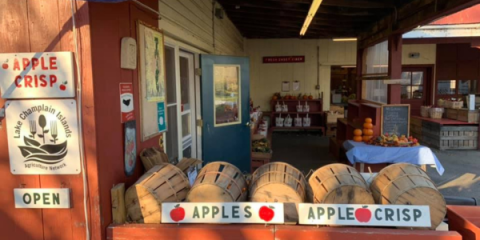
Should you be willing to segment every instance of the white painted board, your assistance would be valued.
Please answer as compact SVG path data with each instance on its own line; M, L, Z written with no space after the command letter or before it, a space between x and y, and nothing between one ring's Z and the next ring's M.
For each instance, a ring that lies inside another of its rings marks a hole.
M2 98L6 99L43 98L67 98L75 96L74 67L73 54L70 52L39 52L35 53L12 53L0 54L0 89Z

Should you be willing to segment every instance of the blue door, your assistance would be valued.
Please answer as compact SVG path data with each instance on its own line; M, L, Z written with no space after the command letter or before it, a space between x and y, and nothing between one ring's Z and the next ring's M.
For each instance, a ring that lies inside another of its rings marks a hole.
M250 137L249 74L249 59L245 57L240 57L209 55L201 55L200 60L202 72L201 94L202 98L202 112L203 124L202 133L203 161L206 163L216 161L223 161L228 162L236 166L243 172L250 172L251 150Z

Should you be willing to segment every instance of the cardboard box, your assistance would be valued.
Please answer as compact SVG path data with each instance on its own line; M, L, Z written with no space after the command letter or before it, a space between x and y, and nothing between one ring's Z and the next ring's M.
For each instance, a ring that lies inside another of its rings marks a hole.
M337 119L340 118L344 118L344 114L342 112L342 114L335 112L330 112L332 111L328 112L327 113L327 124L332 123L337 123Z

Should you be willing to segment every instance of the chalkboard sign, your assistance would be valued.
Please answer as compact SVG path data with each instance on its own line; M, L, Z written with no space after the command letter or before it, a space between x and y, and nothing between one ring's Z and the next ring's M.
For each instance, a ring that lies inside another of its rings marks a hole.
M410 120L410 104L401 104L397 105L382 105L381 126L381 131L383 135L387 133L390 135L395 134L398 136L404 135L408 137L409 136Z

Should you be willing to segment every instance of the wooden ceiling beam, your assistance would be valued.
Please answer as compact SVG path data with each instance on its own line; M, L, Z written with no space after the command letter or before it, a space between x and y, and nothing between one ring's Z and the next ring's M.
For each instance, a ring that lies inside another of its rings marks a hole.
M373 9L378 8L382 9L387 8L394 8L395 6L393 0L372 1L364 0L323 0L322 3L323 6L333 6L349 8L356 8Z
M236 9L249 8L263 9L276 10L286 10L305 13L305 14L308 13L310 6L304 4L290 3L277 3L273 4L263 1L258 1L244 0L240 1L236 0L224 0L220 1L221 4L224 8L228 6L228 7Z
M397 12L402 14L403 18L400 19L398 16L393 13L385 17L374 23L371 27L364 31L359 36L359 47L364 48L385 40L391 35L405 33L420 25L427 24L432 21L443 16L459 11L463 9L480 3L480 0L415 0L398 8Z

